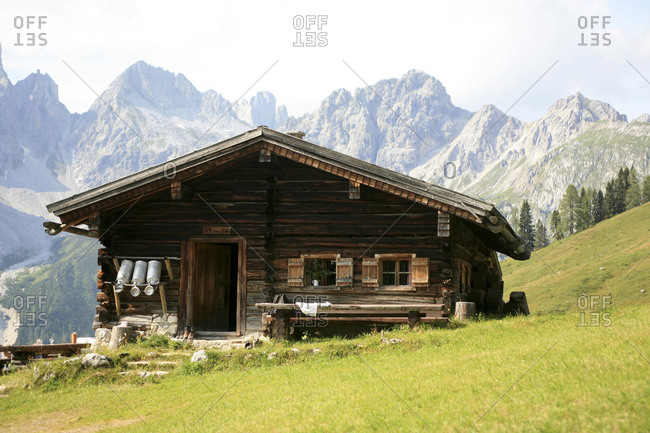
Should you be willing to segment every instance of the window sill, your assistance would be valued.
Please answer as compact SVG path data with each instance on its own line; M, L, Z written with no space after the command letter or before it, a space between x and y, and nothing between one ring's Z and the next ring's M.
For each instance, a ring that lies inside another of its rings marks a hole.
M340 287L335 285L331 285L323 286L322 285L316 286L311 285L307 286L303 286L300 290L307 291L316 291L320 290L329 291L340 291Z
M415 287L411 285L406 286L388 285L382 285L375 289L376 291L397 292L412 292L417 291Z

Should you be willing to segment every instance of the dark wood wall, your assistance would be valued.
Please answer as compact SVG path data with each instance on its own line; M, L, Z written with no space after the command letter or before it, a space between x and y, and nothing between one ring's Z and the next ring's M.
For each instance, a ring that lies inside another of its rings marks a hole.
M464 262L475 267L477 258L482 259L490 253L460 219L452 217L451 238L437 238L437 210L363 186L360 199L349 199L349 182L334 175L273 155L270 162L260 162L259 154L255 153L214 173L209 173L185 185L193 192L187 200L172 200L170 191L164 191L138 203L122 215L118 213L102 215L103 224L119 220L103 239L107 254L130 256L162 256L181 257L181 242L192 238L219 237L205 234L205 227L231 227L229 237L236 236L246 239L246 281L245 330L254 331L262 328L261 312L254 307L254 303L268 301L275 294L285 293L289 298L308 295L332 302L441 302L443 294L460 288L460 268ZM429 286L406 292L390 292L361 286L362 258L385 253L407 253L430 258ZM305 289L287 286L287 261L303 254L331 254L354 259L353 286L337 289ZM159 296L133 298L126 292L121 294L123 314L148 314L161 312ZM178 312L180 286L181 262L173 261L175 280L166 283L169 312ZM111 263L103 263L104 279L114 278ZM111 294L109 311L115 313Z

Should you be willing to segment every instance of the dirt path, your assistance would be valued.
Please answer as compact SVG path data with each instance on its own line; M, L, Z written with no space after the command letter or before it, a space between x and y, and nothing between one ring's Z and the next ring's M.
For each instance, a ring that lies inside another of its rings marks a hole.
M26 417L4 425L3 432L10 433L27 433L47 431L69 433L88 433L97 432L107 428L121 427L139 422L141 422L140 418L122 419L116 419L98 424L71 426L79 423L74 412L64 411L43 415Z

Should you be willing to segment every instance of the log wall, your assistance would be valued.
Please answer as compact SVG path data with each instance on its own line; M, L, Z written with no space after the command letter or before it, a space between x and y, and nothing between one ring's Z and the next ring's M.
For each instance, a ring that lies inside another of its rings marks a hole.
M245 331L256 331L262 328L261 312L254 307L255 302L268 302L274 294L286 294L289 298L310 296L335 303L373 302L380 303L440 302L447 293L461 289L462 266L474 267L490 253L458 217L452 217L451 238L437 238L437 210L363 186L359 199L350 199L349 181L273 154L270 162L261 162L257 153L184 185L183 200L178 193L172 200L171 188L138 203L125 213L101 214L101 227L116 223L102 239L106 255L182 257L181 243L192 238L220 237L205 233L205 226L221 228L246 241ZM406 253L429 258L429 286L407 291L390 291L362 286L362 258L387 253ZM303 254L336 254L354 261L353 287L317 289L289 287L287 283L287 260ZM123 314L152 314L161 312L159 295L132 297L125 291L120 296ZM181 261L172 261L176 279L168 282L163 271L169 312L178 313L183 290L180 286ZM105 281L115 279L115 271L110 260L100 258ZM109 297L103 301L111 316L116 315L111 286L101 288Z

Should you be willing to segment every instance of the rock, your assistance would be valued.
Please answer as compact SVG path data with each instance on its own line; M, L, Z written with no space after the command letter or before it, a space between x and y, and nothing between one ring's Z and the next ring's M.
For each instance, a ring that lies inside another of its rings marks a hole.
M155 371L153 372L144 371L136 373L138 376L145 379L152 376L157 376L155 377L159 378L162 376L168 375L170 373L167 371Z
M275 352L271 352L273 353L268 354L267 359L271 360L275 358L277 355L277 353Z
M292 352L297 355L301 353L301 351L300 350L296 348L292 348Z
M603 267L600 267L599 270L604 270L607 268Z
M82 364L84 367L97 368L108 367L112 361L109 357L95 353L90 353L84 356L82 360Z
M401 339L393 338L389 339L385 338L382 338L381 341L384 344L388 344L386 345L393 344L398 344L402 342L402 340Z
M47 382L56 378L57 377L55 373L51 372L47 372L49 373L44 374L43 379L42 377L43 382Z
M4 394L9 392L10 388L9 386L5 385L0 385L0 394Z
M192 355L191 362L194 363L206 361L208 360L205 350L201 349L196 352Z
M111 331L106 328L99 328L95 330L95 342L91 345L91 350L95 350L108 347L111 339Z
M83 358L79 357L75 357L68 359L64 361L64 364L72 364L81 360Z
M646 293L646 289L640 289L641 294L642 293Z
M318 348L315 348L311 350L311 353L314 354L318 354L322 352L322 350Z
M174 315L170 315L168 318L167 322L171 324L177 324L178 322L178 317Z

